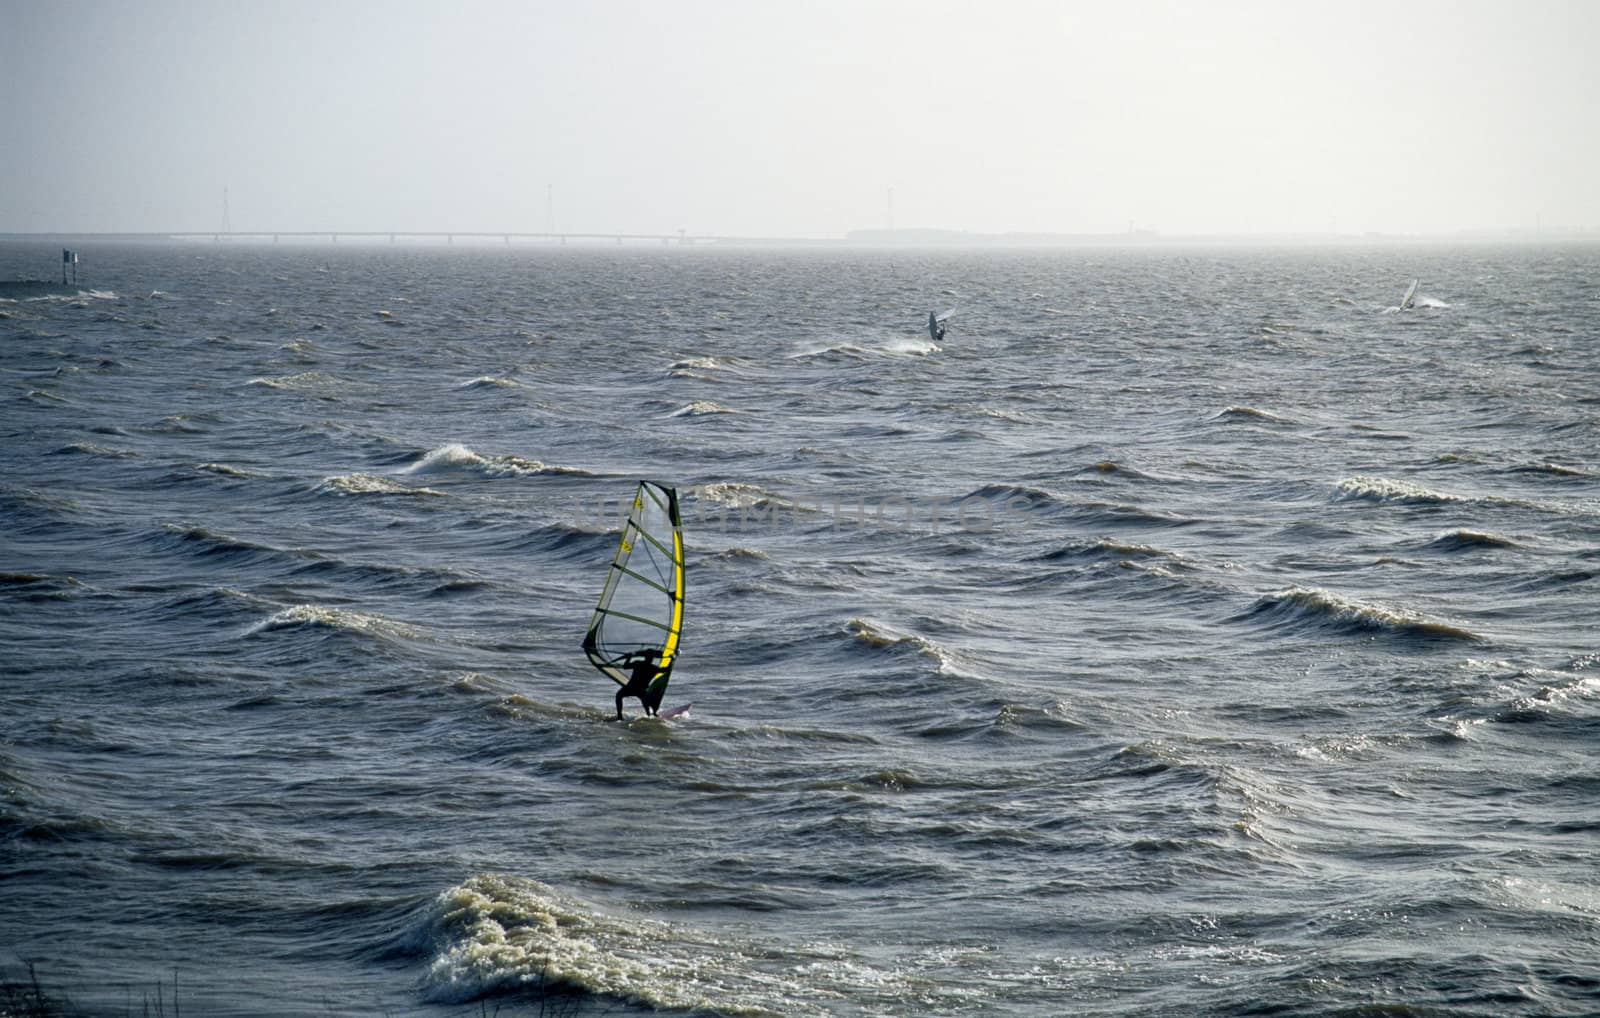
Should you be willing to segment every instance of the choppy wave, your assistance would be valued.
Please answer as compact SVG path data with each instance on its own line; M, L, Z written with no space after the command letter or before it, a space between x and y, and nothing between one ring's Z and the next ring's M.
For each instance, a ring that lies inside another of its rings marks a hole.
M1146 544L1120 542L1110 538L1101 537L1091 542L1071 542L1059 548L1040 554L1037 559L1044 561L1078 560L1119 562L1132 561L1145 561L1159 563L1167 567L1187 569L1194 568L1178 553Z
M574 991L662 1010L705 1010L720 1014L769 1014L751 985L750 961L737 946L704 933L650 919L609 915L533 880L485 874L443 893L435 904L424 935L435 944L425 983L429 998L440 1002L463 1003L489 994L513 991L534 994Z
M1153 476L1138 469L1112 460L1102 460L1085 469L1103 475L1112 476L1137 480L1154 480Z
M88 442L75 442L56 450L56 454L69 455L77 454L109 458L136 458L140 455L135 451L113 449Z
M431 955L423 987L430 1000L459 1005L493 994L530 997L559 1008L563 993L607 1009L622 1004L659 1011L738 1016L828 1013L833 1002L848 1000L870 1013L892 1013L911 995L939 1014L970 997L957 988L941 988L933 977L948 968L953 956L948 950L913 952L896 965L882 966L846 949L813 940L796 946L718 934L683 924L605 911L532 879L496 874L476 876L438 896L414 939Z
M705 356L685 359L674 362L669 366L668 373L671 377L698 379L708 379L714 377L711 373L726 366L716 357Z
M161 533L163 540L200 559L213 559L253 560L294 554L268 545L232 537L195 524L168 524L163 525Z
M765 508L771 506L786 507L793 504L788 499L755 485L737 482L715 482L710 484L698 485L688 489L687 494L692 495L697 501L726 508Z
M1380 635L1429 640L1480 642L1485 638L1462 626L1429 618L1404 606L1354 600L1318 588L1294 587L1286 590L1262 596L1245 612L1231 620L1266 623L1277 628L1325 630L1354 635Z
M717 552L707 557L715 561L728 563L748 561L763 561L770 560L771 556L766 552L758 549L743 547L731 547Z
M482 455L459 443L450 443L422 454L411 464L399 471L404 474L434 475L469 474L492 478L526 476L561 473L572 474L585 473L578 469L546 464L536 460L511 455L489 456Z
M1036 424L1041 423L1039 419L1023 413L1002 408L981 406L976 409L976 413L985 417L1017 424Z
M1458 529L1441 534L1428 544L1429 548L1436 551L1453 552L1488 549L1507 549L1520 547L1515 541L1489 533L1462 529Z
M425 487L414 487L400 483L388 477L362 473L354 473L326 478L317 487L317 491L346 495L444 496L444 492Z
M1484 506L1511 509L1528 509L1563 514L1586 510L1580 506L1499 495L1462 495L1435 490L1413 482L1366 475L1359 475L1339 482L1333 498L1337 501L1359 501L1429 508Z
M141 551L178 552L196 566L203 565L232 577L248 575L281 577L289 580L342 582L364 592L397 586L428 592L471 576L445 567L418 569L392 564L353 561L306 548L284 548L263 542L237 538L194 524L165 524L159 531L130 539L131 546ZM338 620L340 609L330 609L329 620ZM298 621L316 621L309 614Z
M863 645L876 648L885 648L909 646L921 651L933 652L937 649L935 644L923 637L902 632L884 624L862 617L850 619L845 628L847 632Z
M522 383L511 377L503 376L481 376L459 383L457 387L463 389L525 388Z
M925 636L900 630L882 622L864 617L855 617L848 621L844 629L858 647L881 651L911 651L933 663L937 674L965 678L979 678L977 669L966 656Z
M214 462L195 464L195 469L206 472L237 479L255 479L264 478L268 475L235 467L226 463Z
M87 589L77 578L40 573L0 571L0 599L7 598L21 600L53 600L77 597Z
M1581 479L1595 479L1598 475L1591 470L1550 462L1536 464L1514 468L1514 472L1519 473L1542 474L1564 478Z
M1073 515L1088 525L1097 526L1139 528L1175 528L1192 526L1198 521L1192 518L1135 504L1098 502L1083 502L1071 506Z
M987 484L968 493L965 498L974 498L997 502L1018 509L1032 509L1048 507L1059 507L1063 501L1055 494L1040 488L1023 485L1003 484Z
M247 385L277 390L329 394L343 386L342 382L333 376L321 371L308 371L290 375L270 377L257 377L249 380Z
M1339 482L1336 491L1339 499L1431 506L1443 506L1467 501L1459 496L1435 491L1413 482L1363 475L1359 475Z
M876 357L920 357L940 352L941 348L931 340L907 337L891 339L875 343L868 341L859 342L843 341L807 348L789 355L791 359L807 360L812 359L840 359L863 360Z
M196 435L208 433L220 420L218 415L211 413L179 413L168 415L153 423L136 427L134 430L152 434L183 434Z
M688 404L673 412L670 416L677 417L699 417L730 414L736 414L740 412L726 407L709 400L698 400Z
M1255 422L1280 425L1296 423L1288 418L1265 410L1243 405L1230 405L1216 415L1216 420Z
M250 627L244 635L251 636L266 633L303 629L410 638L417 637L417 630L411 626L373 614L335 607L310 604L301 604L280 610L268 618Z

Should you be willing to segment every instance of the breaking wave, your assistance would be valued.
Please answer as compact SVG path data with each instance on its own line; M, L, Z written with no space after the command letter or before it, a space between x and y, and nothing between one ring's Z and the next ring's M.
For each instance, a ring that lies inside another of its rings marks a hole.
M1192 568L1181 556L1174 552L1146 544L1126 543L1102 537L1092 542L1075 542L1036 557L1042 561L1085 561L1121 563L1125 562L1142 561L1180 568Z
M1435 491L1411 482L1364 475L1359 475L1339 482L1336 491L1336 498L1343 500L1433 506L1440 506L1471 501L1460 497Z
M416 487L405 485L386 477L362 473L354 473L326 478L315 489L320 492L343 495L443 496L444 492L425 487Z
M1262 422L1273 424L1293 424L1293 420L1257 408L1240 405L1230 405L1216 415L1214 420L1225 421Z
M108 458L137 458L139 453L129 450L120 450L101 446L88 442L75 442L54 451L58 455L85 455Z
M705 373L724 367L717 358L708 356L684 359L672 363L667 371L671 377L701 379L706 379L712 376Z
M784 999L804 993L804 986L785 978L780 972L761 973L767 951L755 951L702 931L647 918L609 915L537 881L502 875L482 875L444 892L433 903L418 940L432 955L424 981L424 993L435 1002L460 1004L494 993L585 994L663 1011L698 1011L726 1015L776 1014Z
M677 417L697 417L730 414L735 414L740 412L707 400L697 400L673 412L670 416Z
M346 609L308 604L300 604L277 612L267 619L256 624L246 631L246 636L277 631L304 629L320 629L353 633L411 638L417 635L416 630L408 625L376 615Z
M903 632L882 622L863 617L854 617L843 628L858 647L879 651L910 651L934 663L937 674L972 678L977 676L977 670L965 664L959 654L920 634Z
M1576 506L1550 501L1541 501L1497 495L1461 495L1437 491L1412 482L1364 475L1358 475L1339 482L1333 498L1337 501L1359 501L1420 507L1475 506L1527 509L1564 514L1583 510Z
M727 508L766 508L770 506L788 507L793 504L786 498L754 485L735 482L719 482L711 484L698 485L688 489L686 493L693 496L697 501Z
M1474 550L1520 547L1516 542L1493 534L1461 529L1443 533L1428 543L1427 547L1432 550L1444 552L1458 552Z
M481 376L459 383L457 388L468 389L517 388L524 388L523 384L512 378L504 376Z
M340 385L339 381L332 376L320 371L309 371L291 375L271 377L258 377L250 379L247 385L285 391L312 392L327 392Z
M1229 621L1264 623L1275 628L1324 630L1353 635L1386 635L1411 639L1478 642L1486 639L1463 627L1432 619L1404 607L1349 599L1321 589L1297 587L1259 597L1250 608Z
M804 360L815 359L847 359L864 360L872 357L895 356L924 356L939 352L941 348L931 340L911 338L895 338L879 344L860 344L849 342L840 342L809 348L790 354L790 359Z
M438 475L466 473L491 478L525 476L561 473L570 474L585 473L580 470L546 464L539 461L516 456L484 456L459 443L451 443L423 453L415 462L401 470L401 474Z

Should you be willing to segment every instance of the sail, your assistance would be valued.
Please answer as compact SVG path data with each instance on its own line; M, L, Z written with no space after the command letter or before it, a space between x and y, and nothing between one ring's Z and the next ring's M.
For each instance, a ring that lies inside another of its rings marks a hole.
M1404 295L1400 304L1400 310L1410 309L1414 304L1414 298L1418 285L1419 281L1414 279Z
M616 553L584 640L584 651L598 670L620 684L628 683L629 656L655 651L658 673L651 685L652 694L663 692L677 653L682 624L685 589L684 552L680 513L675 489L644 480L638 486Z

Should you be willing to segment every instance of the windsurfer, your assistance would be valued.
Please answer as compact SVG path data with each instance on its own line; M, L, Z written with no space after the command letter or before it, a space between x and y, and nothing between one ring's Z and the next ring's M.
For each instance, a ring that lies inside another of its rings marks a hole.
M946 322L942 319L938 318L935 312L930 311L928 321L928 327L931 338L935 341L942 340L945 334L946 328Z
M657 714L666 686L665 682L657 679L664 679L667 673L655 666L661 652L652 649L632 653L623 658L622 664L629 667L630 679L616 693L616 720L623 720L623 701L626 696L638 697L648 717Z

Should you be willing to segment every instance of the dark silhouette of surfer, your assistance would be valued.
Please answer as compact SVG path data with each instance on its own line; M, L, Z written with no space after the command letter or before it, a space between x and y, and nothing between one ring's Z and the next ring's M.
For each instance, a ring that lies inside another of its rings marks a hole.
M655 716L665 692L670 668L664 670L657 667L656 662L660 656L660 651L650 649L627 654L619 664L629 669L629 679L616 693L616 720L623 720L623 701L626 696L639 698L647 716Z
M945 334L947 323L944 319L938 318L934 312L930 311L928 319L928 328L931 338L936 341L942 340Z

